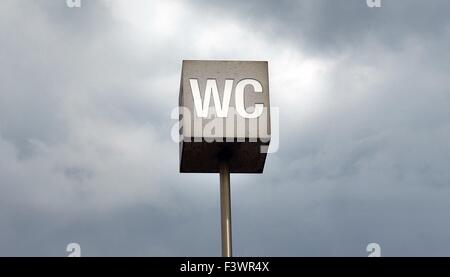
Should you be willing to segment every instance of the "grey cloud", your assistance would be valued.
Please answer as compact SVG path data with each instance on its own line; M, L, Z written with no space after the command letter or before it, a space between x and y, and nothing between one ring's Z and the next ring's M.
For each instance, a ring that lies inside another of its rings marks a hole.
M333 55L347 49L353 50L367 43L374 43L395 48L401 47L407 38L417 36L424 39L433 39L443 35L450 22L447 15L447 11L450 7L449 1L439 0L424 3L420 0L406 1L382 1L382 8L376 9L368 8L365 0L332 1L327 0L279 1L195 1L200 8L207 8L219 17L232 15L245 24L250 24L254 32L265 33L275 39L286 39L299 44L303 49L315 54L322 55L326 53Z

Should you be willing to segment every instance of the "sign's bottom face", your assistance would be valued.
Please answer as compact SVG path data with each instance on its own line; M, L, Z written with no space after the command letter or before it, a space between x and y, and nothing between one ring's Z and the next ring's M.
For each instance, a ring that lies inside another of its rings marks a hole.
M180 150L181 152L180 173L220 173L219 169L220 159L227 158L230 173L262 173L264 168L265 161L267 154L261 152L262 147L266 146L270 143L256 142L245 142L213 142L209 143L201 142L182 142Z

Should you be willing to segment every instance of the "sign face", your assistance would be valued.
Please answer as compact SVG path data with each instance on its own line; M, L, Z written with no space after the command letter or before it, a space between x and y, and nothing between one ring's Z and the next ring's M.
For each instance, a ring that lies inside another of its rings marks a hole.
M204 61L184 60L182 67L179 101L180 111L180 172L214 173L219 172L219 159L228 159L228 163L231 173L262 173L264 165L271 132L270 127L270 115L268 69L268 63L264 61Z

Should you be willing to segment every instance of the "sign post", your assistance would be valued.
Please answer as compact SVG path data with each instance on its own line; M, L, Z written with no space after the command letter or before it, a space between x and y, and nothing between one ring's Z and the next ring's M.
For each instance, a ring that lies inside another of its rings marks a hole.
M232 257L232 233L231 210L231 199L230 176L228 164L228 161L224 160L220 162L220 190L221 212L221 227L222 249L222 257Z
M268 69L268 63L264 61L210 61L184 60L182 67L179 101L180 113L180 173L220 173L220 181L221 228L222 244L222 257L232 257L231 191L230 186L230 173L262 173L263 171L271 136Z

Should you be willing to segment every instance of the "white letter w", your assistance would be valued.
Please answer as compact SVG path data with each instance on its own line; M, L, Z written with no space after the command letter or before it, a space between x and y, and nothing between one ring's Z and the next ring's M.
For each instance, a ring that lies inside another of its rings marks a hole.
M217 118L218 117L224 118L227 117L231 96L232 89L233 85L233 80L226 80L224 89L223 98L223 103L221 104L216 80L212 79L207 79L206 86L204 95L204 99L203 104L201 98L199 85L197 79L189 79L195 107L196 111L198 117L202 117L207 118L210 104L211 94L213 95L215 109Z

